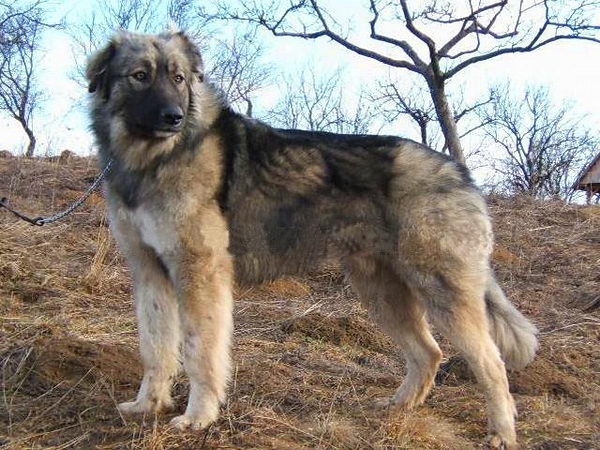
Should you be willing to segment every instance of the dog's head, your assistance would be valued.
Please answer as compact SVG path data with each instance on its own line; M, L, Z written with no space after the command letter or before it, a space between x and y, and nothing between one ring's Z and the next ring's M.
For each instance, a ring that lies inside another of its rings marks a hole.
M190 116L194 96L203 80L203 66L200 52L184 32L178 31L154 35L150 35L121 32L111 39L109 44L91 57L88 63L86 74L89 84L89 92L96 96L96 103L107 109L111 116L118 117L126 129L128 135L134 135L141 139L151 140L168 138L181 132Z

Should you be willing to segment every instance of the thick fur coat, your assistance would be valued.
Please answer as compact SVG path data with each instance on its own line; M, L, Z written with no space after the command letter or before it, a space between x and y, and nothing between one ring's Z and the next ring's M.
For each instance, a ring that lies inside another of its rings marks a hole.
M407 375L401 386L384 406L412 407L421 403L431 388L442 354L430 331L429 320L465 355L487 398L490 429L489 443L497 447L515 447L515 404L509 392L505 366L521 369L533 359L536 349L535 327L510 304L495 280L489 261L493 236L485 203L464 166L411 140L385 136L358 136L276 129L231 111L204 78L200 52L182 31L159 35L121 33L89 60L87 75L93 97L92 118L102 163L113 160L113 168L106 182L111 228L132 270L141 349L145 372L137 399L119 406L124 413L156 411L171 404L171 383L181 361L191 384L187 410L171 422L178 427L204 428L217 418L220 403L224 401L229 377L232 327L232 285L257 282L288 274L299 274L324 260L339 259L372 318L400 345L406 357Z

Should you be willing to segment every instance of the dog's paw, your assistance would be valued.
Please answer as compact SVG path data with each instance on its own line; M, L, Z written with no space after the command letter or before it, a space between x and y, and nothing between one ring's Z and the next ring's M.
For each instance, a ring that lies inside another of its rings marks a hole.
M372 400L369 405L372 410L379 411L385 411L390 409L390 407L393 407L390 397L379 397Z
M403 399L396 396L391 397L382 397L374 399L371 404L371 408L375 410L386 411L408 411L413 409L417 406L423 402L417 402L412 399L408 401Z
M170 421L170 425L181 431L188 429L188 428L197 431L203 429L207 427L217 419L217 415L215 414L192 415L187 413L174 418Z
M172 399L168 399L158 400L152 400L154 401L144 399L131 402L125 402L118 405L118 408L120 412L127 415L149 413L156 413L163 410L171 409L173 405Z
M486 439L486 443L488 447L492 449L503 450L514 450L519 449L515 439L502 437L499 433L490 433Z

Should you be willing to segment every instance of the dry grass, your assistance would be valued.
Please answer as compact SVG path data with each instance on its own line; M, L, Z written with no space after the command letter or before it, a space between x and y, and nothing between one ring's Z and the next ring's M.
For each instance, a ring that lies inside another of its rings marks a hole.
M235 370L229 398L219 421L204 433L177 433L166 426L173 413L155 417L132 418L119 416L115 403L133 398L140 378L135 325L127 271L107 231L101 196L96 196L78 212L56 225L34 228L0 211L0 446L7 449L38 448L161 449L214 448L461 449L477 447L486 433L483 398L471 380L456 370L442 385L434 388L425 405L409 413L381 414L368 407L374 398L391 394L402 378L404 368L396 348L372 326L335 268L326 268L303 280L286 279L237 293L236 313ZM498 276L512 299L541 329L541 351L534 364L521 373L509 374L520 412L518 431L523 447L541 449L593 449L600 440L600 345L600 320L597 308L600 282L600 208L536 202L524 198L490 198L499 243L494 255ZM96 172L92 159L72 157L66 161L0 158L0 194L10 197L14 205L32 212L58 210L79 195ZM187 385L182 377L175 387L178 409L183 409ZM453 352L444 344L447 356Z

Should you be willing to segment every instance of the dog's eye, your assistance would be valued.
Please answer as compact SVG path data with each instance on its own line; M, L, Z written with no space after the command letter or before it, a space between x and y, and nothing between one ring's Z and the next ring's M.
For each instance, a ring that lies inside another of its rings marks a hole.
M184 77L183 76L178 74L174 78L175 83L179 84L184 81Z
M146 72L144 71L138 71L132 74L132 76L138 81L143 81L147 80L148 76Z

